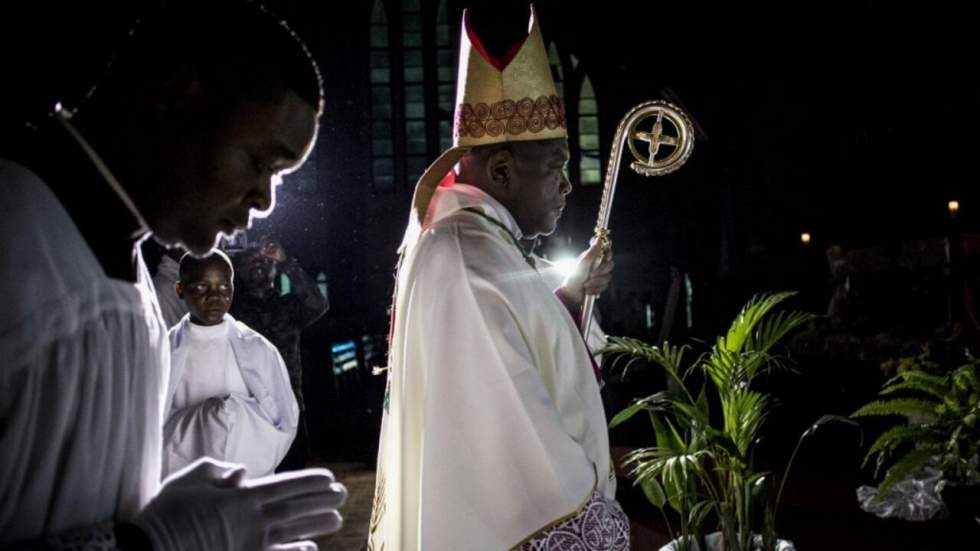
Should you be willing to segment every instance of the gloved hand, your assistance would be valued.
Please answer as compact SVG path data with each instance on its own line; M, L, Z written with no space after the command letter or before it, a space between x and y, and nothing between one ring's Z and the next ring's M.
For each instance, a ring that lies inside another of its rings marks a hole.
M347 492L343 485L335 482L331 473L324 469L308 469L244 481L245 470L241 466L203 458L167 478L159 494L143 509L135 523L146 532L153 544L154 551L249 551L273 549L286 542L333 533L341 527L343 520L337 510L346 500ZM316 549L309 541L299 549Z

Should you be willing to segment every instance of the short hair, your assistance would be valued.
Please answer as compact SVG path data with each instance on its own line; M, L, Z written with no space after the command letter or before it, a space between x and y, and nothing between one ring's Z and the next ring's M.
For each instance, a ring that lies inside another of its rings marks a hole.
M539 148L553 140L560 140L565 138L549 138L547 139L506 142L487 144L475 146L468 150L460 159L457 166L458 173L462 174L468 171L484 165L492 155L502 150L508 151L515 157L525 159L540 152Z
M179 280L182 284L187 283L190 277L201 269L212 266L221 266L227 269L229 273L229 278L233 281L235 271L232 262L226 254L218 249L214 249L206 255L202 257L195 256L191 253L187 253L182 256L179 263Z
M510 151L514 156L524 157L534 155L539 153L541 148L553 141L560 140L564 140L567 138L545 138L547 139L525 140L487 144L475 146L468 151L476 158L486 159L498 151L503 150Z
M267 99L283 88L290 90L309 103L318 114L322 111L323 97L321 76L317 65L306 46L284 21L278 20L259 3L246 0L209 0L205 1L169 0L151 11L132 29L130 39L116 54L103 85L125 89L138 88L154 80L171 76L183 67L196 69L195 75L220 102L233 106L246 99Z

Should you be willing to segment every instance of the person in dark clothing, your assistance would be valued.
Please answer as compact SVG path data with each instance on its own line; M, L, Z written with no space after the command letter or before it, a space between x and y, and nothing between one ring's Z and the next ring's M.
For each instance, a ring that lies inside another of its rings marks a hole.
M232 306L232 315L267 338L277 347L285 362L292 387L300 408L299 428L292 446L277 471L303 469L310 455L302 383L302 361L300 347L300 333L322 316L329 308L328 300L321 293L314 279L307 274L295 259L287 256L279 242L263 238L258 245L241 252L235 257L236 287L239 291ZM278 273L284 273L290 280L290 293L280 295L275 285Z

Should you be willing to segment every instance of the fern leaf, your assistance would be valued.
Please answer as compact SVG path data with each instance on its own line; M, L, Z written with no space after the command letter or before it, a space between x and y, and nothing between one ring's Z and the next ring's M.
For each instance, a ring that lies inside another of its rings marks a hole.
M933 419L936 417L936 404L927 400L911 398L898 398L886 401L875 401L867 404L851 414L851 417L901 415L902 416L918 416Z
M871 446L862 462L862 468L867 465L868 461L877 453L887 452L893 449L903 442L914 438L922 433L921 428L908 425L899 425L893 427L881 434Z
M933 450L927 449L914 449L902 457L888 470L884 479L878 488L877 499L886 494L889 489L897 483L907 478L915 472L927 464L934 452Z
M934 375L917 370L906 370L899 373L884 384L882 394L890 393L900 389L894 387L900 387L914 390L918 390L936 397L941 398L948 393L949 383L947 377Z
M885 387L879 394L885 396L893 394L902 391L916 391L925 393L937 399L942 399L946 394L945 390L936 389L929 386L925 386L918 382L910 381L900 381Z

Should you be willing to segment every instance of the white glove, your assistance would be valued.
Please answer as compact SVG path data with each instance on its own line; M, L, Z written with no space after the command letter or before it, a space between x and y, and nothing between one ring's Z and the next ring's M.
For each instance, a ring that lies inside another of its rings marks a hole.
M137 517L136 524L144 530L152 542L154 551L250 551L282 548L277 544L333 533L341 527L343 520L337 510L346 501L347 491L343 485L335 482L332 474L324 469L305 469L243 482L245 470L240 466L205 457L175 473L165 481L160 492ZM310 541L286 547L308 550L317 548Z

